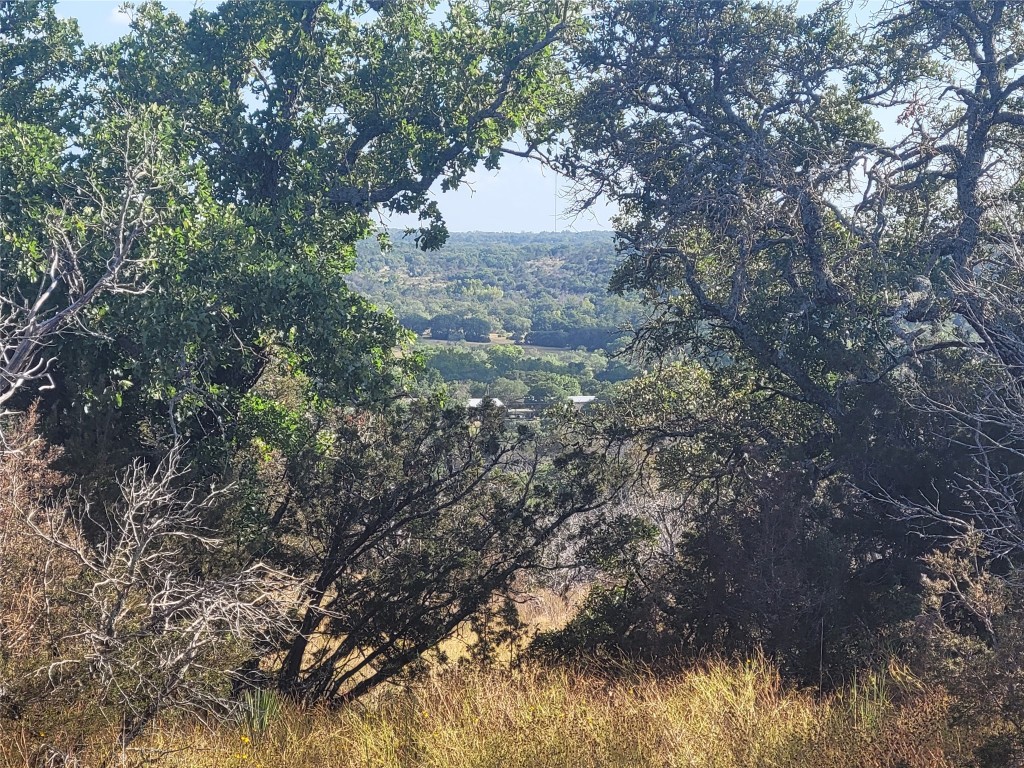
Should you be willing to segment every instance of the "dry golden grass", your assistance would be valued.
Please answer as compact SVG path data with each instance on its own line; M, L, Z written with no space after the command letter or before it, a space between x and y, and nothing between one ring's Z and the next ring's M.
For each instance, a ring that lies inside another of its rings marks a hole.
M562 629L574 616L588 592L588 588L578 587L564 595L542 588L534 588L524 595L518 606L519 618L534 632L542 632Z
M264 768L412 768L643 768L647 766L727 768L853 768L935 768L954 765L958 756L955 735L948 730L946 700L906 680L898 684L889 674L872 677L842 695L824 698L786 688L768 662L757 660L744 665L716 663L668 679L633 673L609 682L589 674L566 670L513 672L468 667L437 676L406 692L385 692L340 711L282 708L263 733L253 733L241 725L223 724L213 727L164 723L129 755L127 762L186 768L249 766ZM24 765L32 738L10 732L0 738L0 760L5 765ZM83 756L88 763L101 758L96 752Z

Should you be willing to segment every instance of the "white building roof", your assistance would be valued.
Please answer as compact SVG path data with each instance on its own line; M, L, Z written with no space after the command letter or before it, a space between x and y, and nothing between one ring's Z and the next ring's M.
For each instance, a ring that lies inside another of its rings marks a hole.
M467 403L467 407L472 408L478 408L483 407L485 399L491 400L496 407L505 407L503 402L500 399L494 398L470 398Z

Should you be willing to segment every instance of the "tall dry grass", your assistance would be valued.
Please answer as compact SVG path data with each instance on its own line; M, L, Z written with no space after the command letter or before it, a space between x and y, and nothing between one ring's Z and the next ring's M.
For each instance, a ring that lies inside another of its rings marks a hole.
M195 768L236 765L269 768L413 768L638 768L651 767L764 768L935 768L957 764L960 753L956 734L948 729L946 699L908 680L898 682L889 674L871 676L842 694L826 698L785 687L771 665L760 659L744 665L717 663L667 679L639 673L620 676L613 683L578 670L514 671L468 667L437 676L406 692L381 692L369 700L340 710L304 710L275 703L273 717L251 716L209 727L164 722L123 760L129 763ZM4 765L25 765L33 753L31 733L0 735L0 758ZM80 754L86 763L103 761L101 738Z

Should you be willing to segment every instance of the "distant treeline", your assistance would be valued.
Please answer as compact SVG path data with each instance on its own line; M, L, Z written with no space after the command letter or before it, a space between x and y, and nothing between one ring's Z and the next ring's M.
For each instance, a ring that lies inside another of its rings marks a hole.
M425 350L428 365L443 381L457 385L455 390L467 397L494 397L506 402L522 402L545 405L555 404L575 395L607 395L614 383L631 378L637 373L621 359L608 359L604 354L579 351L564 351L541 354L527 354L518 346L506 343L480 348L469 348L465 345L432 345Z
M491 334L500 334L521 343L570 349L609 350L621 346L621 330L636 318L636 304L608 293L608 286L617 258L610 232L552 233L453 233L441 251L423 252L399 232L391 232L390 248L381 249L376 239L359 242L356 272L351 275L350 285L379 304L392 308L406 329L441 340L489 341Z

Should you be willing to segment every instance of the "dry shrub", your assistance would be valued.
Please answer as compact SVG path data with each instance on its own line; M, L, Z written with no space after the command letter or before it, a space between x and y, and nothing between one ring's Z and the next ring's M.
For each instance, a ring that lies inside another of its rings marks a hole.
M0 727L6 736L0 752L8 760L68 764L87 754L93 762L125 761L130 746L159 714L173 709L219 718L233 711L232 690L242 663L275 648L290 627L293 610L287 596L297 591L294 579L257 562L238 569L209 569L205 557L221 545L204 524L204 514L221 492L192 488L177 444L155 466L136 460L118 476L119 498L98 506L81 494L59 492L63 478L50 468L57 454L36 437L34 412L8 433L0 479L0 554L4 567L0 571Z
M51 503L67 479L52 467L60 452L37 435L38 414L34 407L20 418L6 422L0 452L0 561L3 565L0 569L0 714L12 708L19 709L21 705L12 689L12 680L22 671L38 661L45 651L49 620L54 618L49 606L47 584L67 573L69 563L37 537L28 522L29 516L52 508Z
M913 663L924 679L948 692L950 722L965 735L973 756L970 765L985 768L1024 765L1024 640L1024 582L1018 569L1001 576L995 573L980 536L973 532L953 542L945 551L936 552L925 559L930 575L925 581L925 609L911 629L916 645Z

